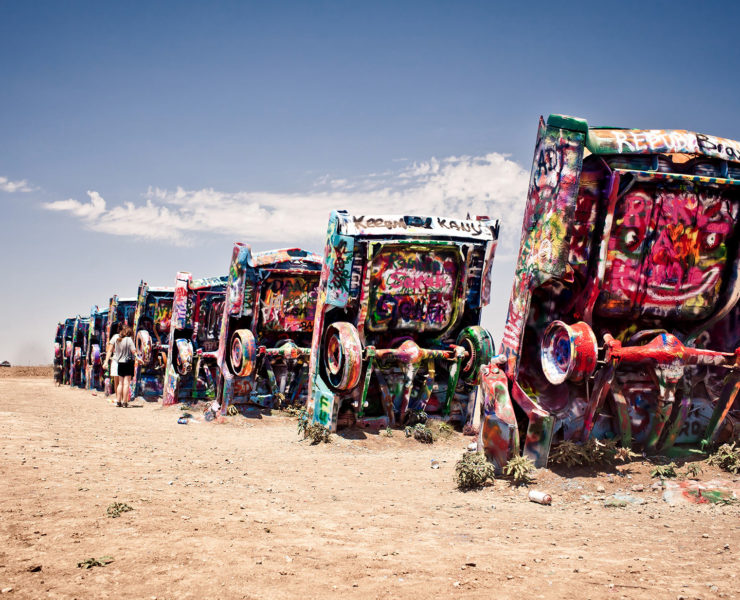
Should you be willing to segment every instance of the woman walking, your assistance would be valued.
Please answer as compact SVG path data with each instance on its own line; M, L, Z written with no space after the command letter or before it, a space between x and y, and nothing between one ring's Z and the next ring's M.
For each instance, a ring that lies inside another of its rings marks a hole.
M133 330L129 325L125 325L119 334L119 338L116 342L115 354L114 358L118 363L118 386L116 392L117 402L117 406L128 407L128 401L131 379L134 373L134 364L136 360L141 361L137 353L132 337Z
M109 375L112 380L112 388L113 392L117 397L118 381L118 362L114 355L116 343L119 338L119 334L125 324L123 323L119 323L116 328L116 332L115 333L108 342L106 348L106 359L107 367L109 370ZM108 394L108 390L106 388L106 394Z

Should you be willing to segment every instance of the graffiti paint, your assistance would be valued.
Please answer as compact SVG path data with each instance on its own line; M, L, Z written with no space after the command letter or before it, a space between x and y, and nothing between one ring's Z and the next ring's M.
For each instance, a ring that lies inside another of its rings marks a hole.
M305 398L305 372L316 307L316 290L321 266L320 257L299 248L281 249L252 255L248 245L236 243L232 256L218 341L217 358L218 370L214 379L220 392L219 401L223 415L231 404L251 403L269 407L300 402ZM235 310L236 298L241 298L242 310Z
M683 131L589 129L583 120L555 115L540 121L518 259L503 342L509 397L498 401L504 411L517 404L527 419L520 419L520 438L525 438L523 452L545 467L551 443L606 437L647 452L665 452L674 445L716 441L740 419L740 351L736 350L740 341L740 257L737 253L740 161L739 142ZM491 448L504 447L509 435L490 418L483 422L482 443ZM500 381L487 371L481 388L501 390Z
M339 424L378 428L403 423L414 409L472 428L476 379L481 365L493 355L493 344L489 334L480 326L480 308L487 300L480 290L490 290L490 268L498 232L498 224L482 217L474 220L408 215L379 216L353 215L338 210L330 216L313 333L309 374L310 396L306 406L312 420L335 430Z
M419 251L400 248L389 248L373 259L371 266L370 295L369 301L370 305L368 327L373 331L392 329L429 330L442 330L448 326L454 313L458 276L460 269L460 256L453 250L437 250Z
M266 330L275 331L308 331L312 330L315 313L318 279L315 277L288 276L278 276L269 278L263 286L263 297L260 305L262 324Z
M181 401L191 401L216 398L218 392L216 379L218 370L217 351L226 295L227 277L211 277L194 280L189 272L180 272L176 275L172 308L171 328L169 334L163 398L163 405L168 405Z
M138 348L147 346L141 356L146 360L142 365L138 360L135 364L131 385L131 397L141 396L149 400L161 397L164 393L165 375L168 360L170 333L172 322L172 307L175 291L173 287L151 287L143 280L139 287L133 324L133 337Z

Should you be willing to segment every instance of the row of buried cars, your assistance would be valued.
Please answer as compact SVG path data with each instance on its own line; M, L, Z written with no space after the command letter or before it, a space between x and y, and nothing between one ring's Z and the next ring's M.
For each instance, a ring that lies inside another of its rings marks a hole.
M104 347L118 321L132 324L144 364L137 366L131 393L169 403L208 398L225 414L231 405L304 406L310 419L333 430L353 426L377 429L404 425L416 411L454 423L465 432L478 436L478 447L499 467L520 452L545 467L552 446L565 440L616 439L625 447L658 453L736 438L740 429L740 228L740 142L679 130L638 130L590 127L581 119L552 114L547 120L540 119L517 262L502 344L497 354L490 334L481 325L481 311L491 298L491 271L500 225L486 217L369 216L337 211L331 213L323 258L298 248L253 254L247 244L235 244L227 276L200 280L179 272L173 288L153 288L142 282L136 299L111 298L108 309L65 321L58 328L55 350L60 378L73 385L104 389ZM495 282L499 292L508 282Z

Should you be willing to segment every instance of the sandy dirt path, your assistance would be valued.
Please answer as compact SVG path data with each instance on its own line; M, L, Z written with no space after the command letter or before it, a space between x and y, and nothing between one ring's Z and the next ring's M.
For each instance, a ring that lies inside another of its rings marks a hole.
M179 407L163 408L153 403L121 410L87 391L55 387L47 377L0 378L0 586L8 598L430 598L735 598L739 595L740 511L737 506L669 506L651 489L646 469L638 466L630 481L604 475L567 478L545 471L536 486L554 493L550 508L526 501L526 492L501 481L479 492L459 493L453 482L454 465L470 439L457 435L442 443L426 446L397 432L391 439L374 435L313 446L299 440L294 419L279 415L250 419L235 416L223 424L198 422L178 426ZM606 509L602 499L584 500L601 483L611 492L637 482L645 483L647 504ZM77 562L105 555L115 560L107 566L80 570ZM110 519L105 511L112 502L127 502L134 510ZM440 469L430 469L431 458L439 459Z

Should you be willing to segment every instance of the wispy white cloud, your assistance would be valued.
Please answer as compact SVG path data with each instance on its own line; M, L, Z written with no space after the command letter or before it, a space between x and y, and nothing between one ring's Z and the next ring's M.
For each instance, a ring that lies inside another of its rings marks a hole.
M44 208L54 211L66 211L82 219L91 223L95 223L106 211L106 203L99 193L94 191L88 191L87 194L91 202L84 203L74 199L70 199L52 202L43 204Z
M140 202L108 207L98 192L88 191L89 202L82 202L72 199L44 204L48 210L65 211L78 218L91 230L117 235L132 236L178 244L195 243L203 234L220 234L247 241L286 244L311 242L318 245L322 242L329 213L332 209L346 209L355 214L421 214L460 217L483 214L500 218L504 226L503 246L517 242L529 175L517 164L498 152L481 156L459 156L414 163L400 170L373 174L355 179L326 176L318 180L312 189L304 193L282 193L253 191L225 192L209 188L197 190L149 188Z
M12 181L8 178L0 175L0 191L11 193L18 192L30 192L34 190L34 188L30 186L26 180Z

